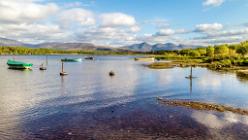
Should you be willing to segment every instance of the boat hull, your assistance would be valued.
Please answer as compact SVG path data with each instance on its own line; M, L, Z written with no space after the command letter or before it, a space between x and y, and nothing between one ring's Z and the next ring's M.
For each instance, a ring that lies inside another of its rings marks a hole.
M63 62L82 62L82 60L83 59L79 58L72 59L65 58L60 60Z
M86 57L83 59L88 60L94 60L94 57L89 56L91 57Z
M60 72L60 76L65 76L69 74L65 72Z
M9 66L9 69L32 69L32 67L24 66Z
M45 67L41 67L38 69L43 70L47 70L47 68Z

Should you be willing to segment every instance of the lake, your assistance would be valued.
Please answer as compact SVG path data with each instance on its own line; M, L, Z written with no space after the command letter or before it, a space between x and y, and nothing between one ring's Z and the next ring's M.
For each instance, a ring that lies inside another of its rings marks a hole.
M171 69L155 70L144 67L145 62L135 62L132 58L135 56L96 56L96 60L92 61L86 60L80 63L64 63L65 70L69 75L62 77L59 74L61 67L60 59L67 57L85 57L83 56L48 56L48 69L45 71L39 71L39 65L45 62L45 56L15 56L15 59L26 62L30 62L34 64L32 71L22 71L9 69L5 62L13 56L0 56L0 139L88 139L92 140L131 139L140 139L144 140L148 139L246 139L248 136L248 116L235 114L230 112L201 111L182 107L178 107L160 104L155 97L161 97L169 99L189 99L195 101L201 101L222 104L245 109L248 109L248 80L237 77L235 73L227 73L211 71L205 68L193 68L193 75L197 77L191 81L185 78L190 72L190 68L175 68ZM115 72L115 76L111 77L108 74L111 70Z

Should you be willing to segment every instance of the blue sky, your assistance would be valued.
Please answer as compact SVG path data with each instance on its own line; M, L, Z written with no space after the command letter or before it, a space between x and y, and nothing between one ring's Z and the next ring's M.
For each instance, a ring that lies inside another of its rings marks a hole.
M248 10L248 0L155 0L69 0L7 0L0 0L0 37L4 37L14 39L28 43L57 42L85 42L100 45L120 46L143 42L147 42L152 44L159 43L165 43L170 42L178 44L203 45L210 45L226 43L236 43L248 39Z

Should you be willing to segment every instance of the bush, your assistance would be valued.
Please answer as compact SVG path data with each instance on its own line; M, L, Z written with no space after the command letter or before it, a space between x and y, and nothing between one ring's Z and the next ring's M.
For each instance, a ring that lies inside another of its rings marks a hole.
M248 66L248 60L247 59L245 60L243 59L239 61L239 65L242 66Z
M220 61L220 65L224 66L225 67L230 67L232 64L231 60L227 59L226 60L222 60Z
M204 57L203 59L202 57L202 62L209 63L213 62L212 61L212 58L208 57Z

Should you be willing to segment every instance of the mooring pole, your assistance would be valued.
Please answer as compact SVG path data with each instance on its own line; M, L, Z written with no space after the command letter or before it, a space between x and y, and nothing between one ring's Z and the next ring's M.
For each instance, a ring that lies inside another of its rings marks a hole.
M64 72L64 68L63 61L62 62L62 72Z
M192 72L192 64L191 66L190 75L191 79L193 77Z

